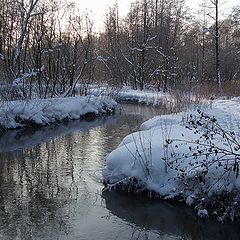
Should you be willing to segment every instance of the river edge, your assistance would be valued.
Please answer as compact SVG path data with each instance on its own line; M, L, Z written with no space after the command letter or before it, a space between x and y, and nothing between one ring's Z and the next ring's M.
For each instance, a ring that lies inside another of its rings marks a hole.
M66 122L70 120L74 120L78 119L91 121L101 115L114 113L117 103L113 99L106 97L84 96L77 96L79 97L56 98L43 99L25 100L10 101L1 103L0 114L0 132L2 133L8 130L22 128L38 128L55 123Z

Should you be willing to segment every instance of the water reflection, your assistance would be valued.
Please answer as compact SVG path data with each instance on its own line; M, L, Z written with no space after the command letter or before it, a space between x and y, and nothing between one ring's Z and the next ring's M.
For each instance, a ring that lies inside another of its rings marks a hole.
M91 211L96 218L97 207L92 208L94 203L102 209L101 200L96 194L100 193L102 185L99 181L100 176L100 172L104 164L103 157L119 143L121 138L126 135L133 126L136 127L136 123L133 120L134 116L124 117L123 111L122 114L90 122L73 121L66 124L55 125L36 130L19 130L6 132L0 139L0 239L51 239L66 238L75 239L74 235L69 234L75 226L74 218L78 219L77 223L81 224L79 218L89 216ZM134 124L127 124L128 120ZM96 199L101 202L96 204Z
M141 229L145 229L149 231L157 231L162 236L170 236L182 239L202 240L205 239L213 240L220 239L229 239L234 240L240 239L239 232L240 234L239 226L239 222L237 223L222 224L213 220L202 220L198 218L193 210L187 207L179 206L157 200L144 199L141 197L128 196L125 194L113 191L109 192L103 192L103 196L106 202L106 208L110 211L112 215L117 216L122 219L133 224Z
M44 158L41 153L44 148L39 146L34 149L18 153L16 157L15 154L1 155L1 179L0 183L1 195L0 203L1 209L1 231L2 239L32 239L32 234L40 229L42 235L46 232L56 235L59 231L67 231L69 223L64 211L64 206L67 202L72 200L76 194L76 185L73 192L73 187L66 184L61 184L61 182L66 179L64 176L57 173L56 165L57 161L53 162L55 153L47 154L48 158ZM45 147L46 153L51 147L51 143L47 143ZM67 198L63 196L68 196L68 201Z
M168 204L137 199L133 199L113 192L101 194L102 187L101 180L101 170L104 166L104 158L106 154L116 147L124 136L137 129L141 122L156 114L154 109L146 106L139 107L130 105L124 107L119 114L92 122L84 122L76 121L44 128L33 131L19 130L5 133L0 139L0 239L100 239L181 239L185 237L191 239L201 239L197 236L204 236L199 229L204 229L205 225L198 221L191 209L180 209ZM223 228L224 233L229 233L232 239L237 239L238 228ZM211 223L216 231L221 230L221 225L215 222ZM211 237L212 231L207 227L205 232Z
M146 120L160 112L160 110L156 108L148 106L126 105L119 106L116 111L118 112L113 117L105 116L90 122L77 120L65 123L59 124L54 124L43 128L35 129L24 129L14 130L8 131L0 135L0 152L8 152L13 151L20 150L24 148L29 148L35 145L52 139L59 136L65 135L72 135L78 132L85 132L90 129L99 127L106 128L106 134L111 138L117 138L118 142L120 142L123 136L129 132L135 131L144 120ZM109 134L113 133L113 135Z

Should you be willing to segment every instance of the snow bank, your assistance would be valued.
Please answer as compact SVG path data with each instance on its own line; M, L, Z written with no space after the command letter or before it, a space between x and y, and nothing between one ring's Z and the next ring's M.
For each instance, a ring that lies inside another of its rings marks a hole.
M239 165L240 153L240 142L237 134L239 123L240 111L238 111L240 98L229 100L217 100L212 103L212 108L205 113L201 111L174 115L158 116L142 124L141 131L133 133L125 137L117 148L108 155L106 167L103 171L103 177L108 185L108 189L115 187L127 187L136 191L143 191L145 190L159 194L162 198L169 199L180 199L184 201L189 205L195 206L200 217L208 217L208 210L212 213L217 213L220 221L226 218L233 219L239 215L240 191Z
M85 96L79 97L59 98L43 99L39 99L24 101L25 100L12 101L4 102L0 103L0 128L4 130L8 129L12 129L21 127L25 127L29 125L39 125L41 126L56 122L59 122L68 119L78 119L85 115L89 114L96 115L105 113L113 111L117 103L113 100L109 98L105 97Z
M100 85L100 86L91 84L93 85L87 85L87 88L90 94L97 96L105 95L110 96L117 100L119 102L135 102L145 104L158 105L166 101L170 101L171 97L169 93L165 93L161 91L145 90L139 91L141 90L134 90L128 87L124 87L120 89L113 88L108 86L109 85Z
M122 88L117 94L117 100L120 101L126 101L142 103L146 104L157 105L162 102L167 101L168 98L170 98L170 94L162 92L159 92L147 90L140 91L127 88Z

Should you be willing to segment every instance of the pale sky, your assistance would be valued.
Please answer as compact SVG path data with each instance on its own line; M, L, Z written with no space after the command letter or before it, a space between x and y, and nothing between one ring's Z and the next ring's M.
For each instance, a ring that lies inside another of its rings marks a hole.
M81 10L83 11L87 9L91 11L93 15L94 20L94 24L97 30L102 27L103 27L104 18L105 14L106 13L109 6L113 6L116 1L117 0L75 0L75 1ZM118 0L119 10L120 17L121 16L125 16L128 11L132 2L134 2L134 0Z
M81 10L82 11L86 10L87 9L91 11L93 16L94 20L95 29L98 30L103 27L104 17L105 14L108 8L108 6L112 6L116 1L117 0L75 0L75 1ZM134 0L118 0L119 10L120 17L121 16L125 16L128 11L132 2L134 2ZM222 9L224 9L225 13L227 9L229 11L232 7L236 5L240 5L240 0L219 0L220 4L222 4ZM198 6L202 1L203 0L186 0L186 2L191 8L196 9ZM210 2L210 0L206 0L206 2Z

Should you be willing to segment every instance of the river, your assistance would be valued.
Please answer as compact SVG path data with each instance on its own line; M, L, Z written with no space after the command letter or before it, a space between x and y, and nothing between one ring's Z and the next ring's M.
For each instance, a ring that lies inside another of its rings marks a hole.
M188 207L178 206L166 202L114 192L102 192L101 172L105 165L104 157L119 144L122 138L131 132L137 130L141 122L157 114L159 110L146 106L122 105L122 109L117 111L115 115L104 117L91 122L83 121L71 121L67 123L53 125L36 130L19 130L9 131L0 137L0 239L4 240L11 239L42 239L96 240L159 239L170 240L179 239L212 239L230 239L235 240L240 239L240 230L239 223L222 224L214 220L200 220L192 209Z

